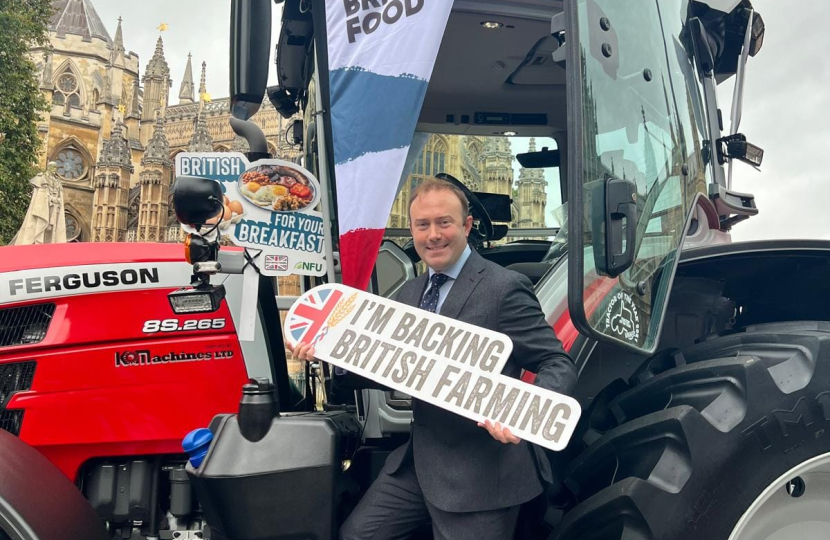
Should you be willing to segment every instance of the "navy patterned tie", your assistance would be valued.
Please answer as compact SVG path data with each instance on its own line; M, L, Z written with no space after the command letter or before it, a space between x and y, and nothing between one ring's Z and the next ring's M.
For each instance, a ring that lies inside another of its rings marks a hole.
M449 279L449 276L439 273L435 273L430 278L430 285L420 304L420 308L435 313L438 304L440 287Z

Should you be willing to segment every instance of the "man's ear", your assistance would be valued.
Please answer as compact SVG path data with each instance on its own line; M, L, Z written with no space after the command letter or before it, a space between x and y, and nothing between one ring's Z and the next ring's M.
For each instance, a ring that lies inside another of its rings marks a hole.
M464 227L466 236L467 234L468 236L471 230L473 221L473 217L469 214L464 221Z

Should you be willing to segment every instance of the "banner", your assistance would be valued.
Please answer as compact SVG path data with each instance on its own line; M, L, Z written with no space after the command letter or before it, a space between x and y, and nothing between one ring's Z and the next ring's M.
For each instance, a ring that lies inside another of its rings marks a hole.
M441 40L453 2L449 0L390 0L382 2L359 0L326 0L326 16L330 90L330 114L333 140L343 283L363 289L367 286L391 209Z
M501 374L513 348L508 336L338 284L317 286L299 298L288 312L284 326L285 336L292 345L301 342L314 344L316 358L475 421L482 422L486 419L499 422L518 437L553 450L563 450L573 433L581 413L579 403L571 397L547 390Z
M294 274L320 276L326 273L326 262L324 258L324 226L321 213L315 209L319 203L321 191L318 180L303 167L287 161L268 159L250 163L242 153L217 152L213 153L181 153L176 156L175 165L176 176L197 176L220 181L225 195L224 210L219 227L220 234L229 237L233 244L252 249L255 264L263 275L284 276Z

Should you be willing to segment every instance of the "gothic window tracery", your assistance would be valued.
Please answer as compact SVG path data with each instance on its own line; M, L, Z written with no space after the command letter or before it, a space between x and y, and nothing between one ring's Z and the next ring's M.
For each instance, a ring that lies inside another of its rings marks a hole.
M77 180L82 176L85 168L83 161L79 153L72 148L66 148L58 153L58 158L57 162L58 166L58 175L67 180Z
M70 141L65 142L56 148L52 153L49 161L54 161L57 165L57 175L63 180L75 182L86 179L89 173L89 163L85 153L80 150L76 143Z
M67 69L58 76L52 100L54 104L63 105L65 109L65 113L68 113L70 107L81 108L80 84L74 73Z
M86 240L82 226L79 219L70 211L66 210L64 215L65 219L66 235L66 242L82 242Z
M441 172L446 172L446 165L447 143L440 137L433 134L428 140L417 159L412 172L415 177L432 177ZM420 178L417 179L413 178L414 182L420 182Z

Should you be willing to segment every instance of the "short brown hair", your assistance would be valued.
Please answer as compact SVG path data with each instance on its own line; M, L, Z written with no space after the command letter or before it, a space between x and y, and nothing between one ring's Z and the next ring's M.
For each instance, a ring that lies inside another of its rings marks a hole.
M463 191L455 185L445 180L432 177L424 180L413 189L409 198L408 211L408 216L411 220L411 207L414 201L422 194L429 192L441 190L451 191L460 201L462 209L462 220L466 219L469 214L469 203Z

